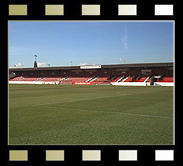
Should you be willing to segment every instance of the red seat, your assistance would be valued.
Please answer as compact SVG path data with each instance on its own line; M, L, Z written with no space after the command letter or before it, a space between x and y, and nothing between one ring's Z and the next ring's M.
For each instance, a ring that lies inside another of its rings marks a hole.
M163 77L163 79L162 80L158 79L157 82L174 82L174 78L172 77Z
M148 78L146 77L140 77L140 79L137 79L133 82L143 82Z
M134 77L129 77L123 82L132 82L132 78Z

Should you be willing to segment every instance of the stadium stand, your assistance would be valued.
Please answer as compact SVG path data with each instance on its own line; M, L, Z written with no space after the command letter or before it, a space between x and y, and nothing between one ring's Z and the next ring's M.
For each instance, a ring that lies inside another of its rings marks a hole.
M128 64L106 65L102 65L98 68L94 68L92 69L90 65L89 68L80 68L80 66L53 67L48 67L26 68L9 68L9 83L24 83L28 82L37 83L43 84L41 83L58 84L72 84L76 83L81 84L94 84L99 85L97 84L111 85L109 84L116 85L140 85L144 86L147 82L149 86L157 82L157 86L165 85L165 86L169 84L172 85L174 84L173 71L173 63L145 63L141 64Z

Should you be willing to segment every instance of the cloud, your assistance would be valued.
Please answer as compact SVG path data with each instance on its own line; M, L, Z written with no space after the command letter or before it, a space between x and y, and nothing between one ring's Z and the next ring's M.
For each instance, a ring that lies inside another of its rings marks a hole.
M23 67L22 63L17 63L19 64L15 64L14 67Z
M126 61L125 59L120 58L120 62L124 64Z
M37 63L37 66L40 67L49 67L50 65L50 64L43 62L39 63Z
M128 50L128 40L127 27L125 21L124 23L124 36L122 38L122 42L124 46L125 50Z

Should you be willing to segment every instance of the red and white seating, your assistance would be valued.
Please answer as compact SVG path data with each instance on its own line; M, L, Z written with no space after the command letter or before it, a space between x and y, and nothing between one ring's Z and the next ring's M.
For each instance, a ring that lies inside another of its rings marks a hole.
M24 76L18 76L20 77L15 77L11 79L8 80L12 81L18 81L24 78L22 77Z
M111 80L111 82L115 82L120 81L118 80L122 78L122 76L120 77L116 77L115 79Z
M163 79L159 79L155 82L174 82L174 78L172 77L163 77Z
M123 82L132 82L132 78L134 77L129 77Z
M135 81L134 79L134 82L143 82L148 78L146 77L140 77L138 80L138 77Z
M95 85L96 84L110 84L110 80L107 79L110 77L98 77L93 81Z
M19 81L36 81L42 78L40 77L26 77L28 78L24 78Z
M45 78L44 78L40 81L51 82L60 81L66 77L47 77Z

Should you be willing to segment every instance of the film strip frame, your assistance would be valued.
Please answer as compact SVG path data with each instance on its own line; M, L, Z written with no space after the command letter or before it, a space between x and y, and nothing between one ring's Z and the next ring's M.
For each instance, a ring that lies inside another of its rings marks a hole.
M2 165L28 165L32 166L37 164L46 165L71 165L75 164L80 165L104 165L108 164L117 165L125 164L130 165L146 165L150 163L156 165L177 165L183 162L181 154L182 150L182 134L179 132L182 131L181 120L182 113L177 110L175 112L175 145L157 145L153 146L147 145L142 146L138 145L114 145L116 146L108 145L104 146L100 145L86 145L81 146L63 145L54 146L48 145L30 146L24 145L18 146L8 145L7 139L8 135L7 126L7 119L8 117L7 112L8 104L3 103L3 110L1 118L1 122L3 127L2 132L3 136L1 140L2 147L1 160ZM34 1L22 0L18 1L9 0L4 6L4 10L2 14L1 20L3 27L1 31L2 37L2 42L4 47L1 51L3 56L7 62L3 67L7 69L8 59L7 44L7 21L10 20L146 20L144 21L153 20L176 20L175 1L157 1L153 2L146 1L142 2L132 1L121 1L119 0L114 2L96 1L84 2L86 1L73 2L64 0L58 1ZM2 98L6 97L7 101L7 91L5 91ZM7 73L3 72L3 78L7 78ZM7 82L3 82L3 86L7 88Z
M91 3L71 3L63 1L59 1L56 3L52 3L48 2L40 3L36 2L35 4L32 2L20 1L17 3L8 3L8 15L10 19L18 15L20 20L22 16L26 19L42 19L47 20L51 19L55 19L66 20L64 19L71 20L69 19L80 20L86 19L93 20L100 20L104 19L109 20L114 20L118 19L123 20L129 20L133 19L138 20L140 15L142 21L145 15L150 21L154 16L170 16L174 17L175 13L174 7L174 3L153 3L149 2L137 3L134 0L134 3L128 3L124 1L116 3L108 2L108 3L100 1L91 1ZM158 19L157 17L153 19ZM164 17L164 19L168 19L166 18Z

